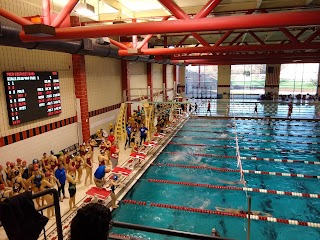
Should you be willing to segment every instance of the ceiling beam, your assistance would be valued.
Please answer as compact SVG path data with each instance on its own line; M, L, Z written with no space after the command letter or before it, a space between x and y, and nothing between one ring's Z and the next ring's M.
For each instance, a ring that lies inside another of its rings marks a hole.
M169 49L171 48L142 49L139 54L132 54L125 50L119 50L119 56L138 55L170 55L190 53L219 53L250 52L263 52L276 51L299 50L320 49L320 43L298 44L289 44L275 44L253 45L229 46L207 47L195 47L181 48L177 48Z
M105 3L115 9L119 11L118 16L122 18L122 14L123 15L129 18L135 18L135 13L121 4L119 1L113 0L101 0Z
M312 26L319 25L320 21L320 11L308 11L308 14L301 12L286 12L237 16L230 16L214 18L193 19L185 20L175 20L163 22L154 22L134 23L126 24L106 25L82 27L77 27L55 28L55 36L45 37L38 37L30 35L26 35L23 31L20 34L20 39L25 42L69 39L92 38L106 36L121 36L130 35L168 33L190 32L213 31L227 30L252 29L282 27L299 26Z

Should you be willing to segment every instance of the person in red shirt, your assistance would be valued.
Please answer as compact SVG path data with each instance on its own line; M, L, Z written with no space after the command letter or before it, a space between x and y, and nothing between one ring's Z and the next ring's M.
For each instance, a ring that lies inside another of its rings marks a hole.
M118 163L118 161L119 149L115 146L117 145L112 145L110 148L110 155L111 153L110 159L112 163L112 169L116 167Z
M111 143L113 146L115 139L114 134L111 130L109 137L108 135L108 139Z

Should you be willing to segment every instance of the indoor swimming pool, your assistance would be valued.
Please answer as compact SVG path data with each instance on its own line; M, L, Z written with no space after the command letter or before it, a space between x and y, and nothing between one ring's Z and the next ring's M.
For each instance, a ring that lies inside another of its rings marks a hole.
M122 200L119 208L113 212L113 220L123 222L211 235L211 228L216 228L222 237L237 239L246 239L248 226L245 211L247 211L247 196L251 196L252 201L251 210L261 212L262 216L251 216L251 239L279 240L286 239L320 239L320 192L319 188L320 170L320 122L302 121L273 121L270 126L264 120L228 120L201 118L195 118L188 120L172 139L146 172ZM171 237L137 231L113 228L111 232L147 239L179 239L176 237ZM236 133L239 141L239 147L246 186L239 182L240 174L236 157ZM231 122L236 123L236 129L228 126Z

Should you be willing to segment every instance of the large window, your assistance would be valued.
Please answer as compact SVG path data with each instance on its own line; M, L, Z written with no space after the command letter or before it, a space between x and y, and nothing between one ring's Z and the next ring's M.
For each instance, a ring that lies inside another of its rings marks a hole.
M246 98L257 97L257 96L265 93L265 89L266 65L264 64L259 64L255 65L231 65L231 73L230 94L236 97L241 97Z
M317 84L318 83L319 65L318 63L301 63L297 64L282 64L281 67L280 77L279 94L284 95L290 95L290 94L295 96L300 94L303 95L309 94L313 95L316 94Z
M217 98L218 66L187 66L186 69L186 95L191 98L191 97L196 98Z

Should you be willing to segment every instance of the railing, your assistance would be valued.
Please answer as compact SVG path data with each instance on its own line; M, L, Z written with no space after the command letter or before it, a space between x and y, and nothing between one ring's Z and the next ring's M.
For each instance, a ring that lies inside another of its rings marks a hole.
M135 224L120 222L113 221L111 224L114 228L115 227L130 229L137 230L147 232L173 236L186 238L191 239L207 239L226 240L232 240L229 238L225 238L207 235L181 231L152 227ZM117 239L112 237L112 235L108 236L112 239Z
M58 191L55 189L51 188L43 191L39 192L33 194L32 197L34 199L41 197L48 194L52 194L54 199L53 203L51 204L45 205L41 207L36 209L36 210L41 212L43 216L43 210L44 210L53 206L54 206L55 210L56 221L57 231L58 240L63 240L62 224L61 219L61 214L60 209ZM46 240L46 235L45 228L44 229L44 237Z

